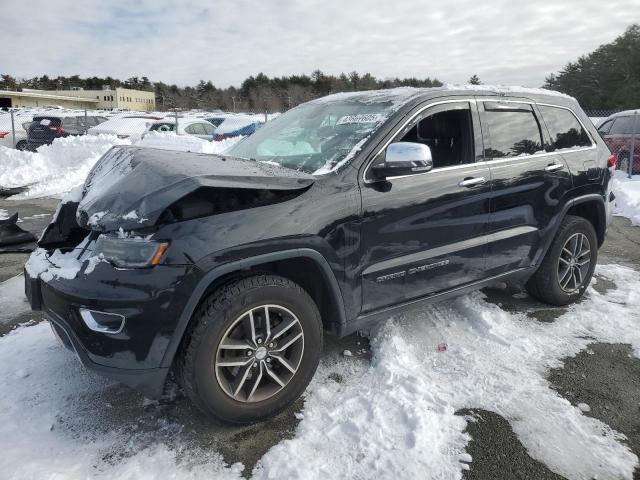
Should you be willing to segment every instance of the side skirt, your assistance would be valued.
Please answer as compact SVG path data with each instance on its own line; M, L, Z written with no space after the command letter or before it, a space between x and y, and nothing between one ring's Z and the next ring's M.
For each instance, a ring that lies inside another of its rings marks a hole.
M445 300L477 290L501 281L509 280L514 281L525 281L534 273L537 267L526 267L507 272L475 282L457 287L449 290L410 300L406 302L382 308L359 316L346 324L344 330L339 332L339 336L344 336L369 327L378 322L409 310Z

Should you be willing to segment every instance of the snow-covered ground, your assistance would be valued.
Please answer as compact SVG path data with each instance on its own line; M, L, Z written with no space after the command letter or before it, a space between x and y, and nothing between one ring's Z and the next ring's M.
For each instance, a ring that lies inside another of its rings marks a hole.
M614 175L613 187L613 191L616 197L614 213L630 219L633 225L640 226L640 175L634 175L630 180L627 174L621 171L616 171Z
M40 147L36 152L20 151L0 146L0 187L29 186L26 192L13 197L13 199L59 196L82 184L90 170L99 158L114 145L128 145L132 143L127 139L121 139L114 135L87 135L55 139L52 144ZM149 147L208 153L222 153L242 137L233 138L219 142L210 142L191 136L179 136L170 132L152 132L136 144Z
M255 478L410 478L459 479L472 460L466 451L470 437L465 433L466 419L453 413L464 407L488 409L506 418L530 455L568 479L630 479L638 460L625 443L623 436L598 420L585 415L588 405L574 406L551 388L545 377L547 370L561 366L561 360L588 348L591 342L631 343L635 357L640 355L640 275L626 266L598 266L597 275L614 281L617 287L602 294L590 287L584 301L572 306L553 323L536 322L524 314L509 313L486 301L480 292L385 321L370 333L373 358L370 365L346 355L337 362L323 362L306 394L301 419L292 438L279 442L264 455L251 474ZM131 423L105 419L104 411L113 407L113 384L85 371L72 354L58 345L46 323L19 328L0 339L0 384L3 392L0 398L0 473L8 479L151 478L239 478L243 466L225 464L220 454L186 444L170 445L161 438L181 436L182 427L166 417L147 433L131 431Z

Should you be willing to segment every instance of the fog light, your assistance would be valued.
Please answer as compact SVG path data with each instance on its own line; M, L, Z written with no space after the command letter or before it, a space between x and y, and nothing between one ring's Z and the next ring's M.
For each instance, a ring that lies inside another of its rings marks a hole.
M103 312L81 308L80 307L79 312L82 319L86 325L90 330L102 333L115 334L119 333L124 329L125 319L124 315Z

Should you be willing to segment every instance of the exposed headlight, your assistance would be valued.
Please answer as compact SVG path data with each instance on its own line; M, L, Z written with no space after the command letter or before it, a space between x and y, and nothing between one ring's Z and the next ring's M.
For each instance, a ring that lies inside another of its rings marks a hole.
M100 255L105 259L117 267L126 268L138 268L151 267L158 264L168 247L168 243L152 241L141 238L123 238L101 235L97 239L93 254Z

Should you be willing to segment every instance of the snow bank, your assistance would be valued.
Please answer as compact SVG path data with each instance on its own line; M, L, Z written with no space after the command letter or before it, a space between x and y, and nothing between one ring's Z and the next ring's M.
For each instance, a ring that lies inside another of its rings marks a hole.
M615 171L613 183L613 191L616 196L614 214L626 217L630 219L633 225L640 226L640 175L635 175L629 180L627 174L621 171Z
M172 150L184 151L213 154L223 153L233 145L244 137L237 137L231 138L218 142L212 142L204 140L194 136L186 135L178 135L174 132L158 132L154 131L147 133L144 137L137 145L148 147Z
M95 136L88 136L69 137L57 139L51 144L39 148L37 152L18 151L0 146L0 186L8 187L29 185L29 189L13 199L58 195L65 192L83 183L88 173L98 159L110 148L114 145L130 144L128 140L121 140L114 136L101 135Z
M585 300L573 306L553 323L535 322L524 314L511 314L486 301L480 292L391 319L374 330L371 337L373 359L371 365L348 356L325 357L307 392L305 406L293 438L281 442L265 454L252 473L253 478L321 479L348 478L460 479L472 458L467 452L466 419L453 413L460 408L484 408L504 416L531 455L568 479L606 478L631 479L637 459L625 443L623 436L557 394L545 379L549 368L562 367L562 358L575 355L594 341L631 343L635 355L640 357L640 278L637 271L618 266L598 266L597 274L616 282L617 288L604 295L589 287ZM9 478L239 478L242 466L226 466L220 456L183 441L184 426L169 415L157 420L157 428L133 433L129 419L109 414L110 404L120 398L115 384L86 372L70 353L58 346L46 324L21 328L0 339L0 384L4 386L0 402L0 471ZM136 407L128 404L126 411L138 416ZM161 439L172 438L177 443L169 446Z

